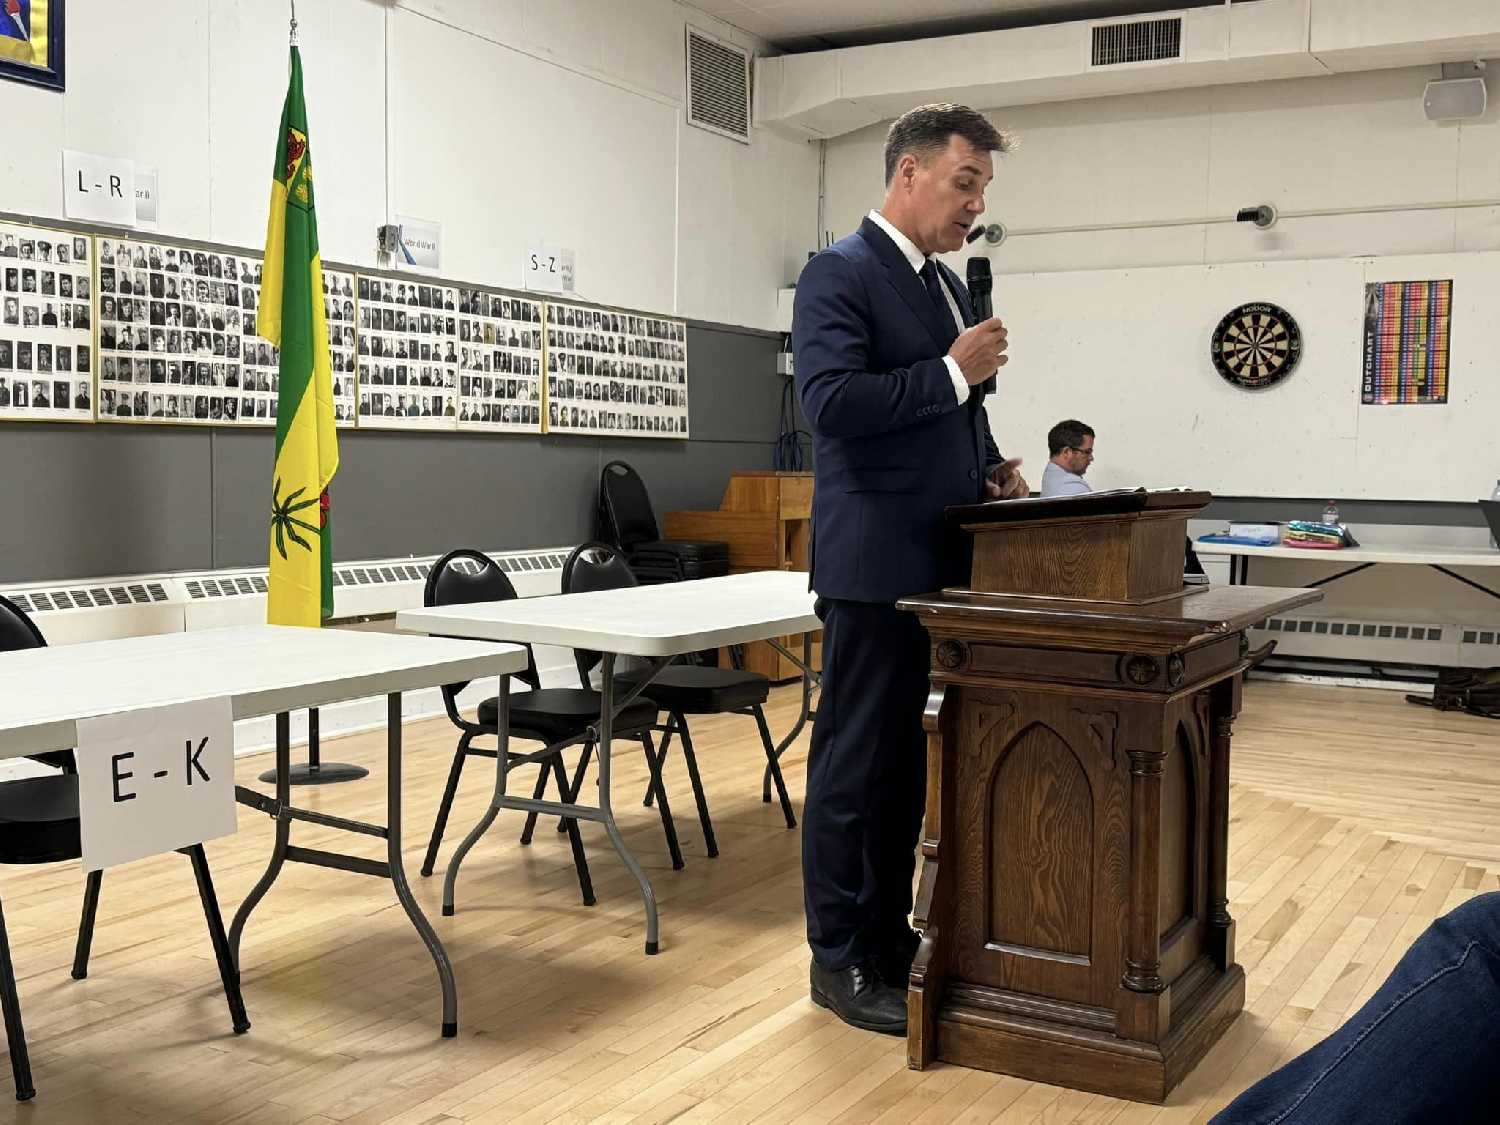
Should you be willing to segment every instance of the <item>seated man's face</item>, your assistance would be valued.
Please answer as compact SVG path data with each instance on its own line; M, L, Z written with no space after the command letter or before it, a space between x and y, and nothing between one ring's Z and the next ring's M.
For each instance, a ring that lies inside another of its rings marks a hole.
M1063 465L1067 470L1079 476L1083 476L1093 461L1094 457L1093 449L1095 438L1091 435L1085 435L1078 447L1070 447L1064 450L1064 455L1067 459Z

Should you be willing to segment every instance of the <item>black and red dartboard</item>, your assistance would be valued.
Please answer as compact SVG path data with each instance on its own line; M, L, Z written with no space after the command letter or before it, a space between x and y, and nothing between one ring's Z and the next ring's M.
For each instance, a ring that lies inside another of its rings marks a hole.
M1295 320L1286 310L1267 302L1252 302L1234 308L1220 321L1212 337L1211 357L1216 370L1229 383L1247 389L1258 389L1273 386L1291 374L1300 359L1302 346L1300 330Z

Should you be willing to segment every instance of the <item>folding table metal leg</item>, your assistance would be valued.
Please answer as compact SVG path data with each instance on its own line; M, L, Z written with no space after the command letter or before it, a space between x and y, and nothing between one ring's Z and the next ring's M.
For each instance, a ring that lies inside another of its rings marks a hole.
M456 1037L457 1032L457 1004L456 987L451 962L440 940L415 899L407 882L401 853L402 793L402 696L399 691L388 695L388 787L387 842L389 874L399 900L435 962L440 982L443 1010L441 1033L444 1038Z
M392 882L396 896L436 964L442 993L442 1036L451 1038L457 1034L457 999L452 967L446 951L416 901L407 882L401 851L402 797L402 698L399 692L388 695L387 825L375 825L290 806L290 719L285 713L277 715L276 799L237 786L237 799L270 814L276 822L275 843L267 870L237 911L228 936L229 952L238 973L240 940L248 917L274 883L286 861L377 876ZM291 846L288 839L292 820L299 820L386 840L388 858L383 862L340 853Z
M278 877L286 859L289 842L290 820L278 814L275 818L275 837L271 856L266 871L241 904L234 916L228 934L229 952L237 973L240 972L240 942L246 921ZM290 716L286 711L276 715L276 803L278 808L287 805L290 795Z
M509 723L509 676L501 676L497 698L497 714L498 748L496 758L496 775L492 801L480 820L460 844L449 864L444 879L442 914L451 917L454 912L454 890L459 869L467 854L493 823L505 796L508 770ZM546 777L544 768L541 776Z
M613 814L611 799L611 761L614 718L614 678L615 654L603 653L601 667L601 710L598 749L599 801L602 821L615 849L640 886L646 914L646 928L645 951L647 955L657 954L659 947L658 913L654 890L645 872L624 841Z

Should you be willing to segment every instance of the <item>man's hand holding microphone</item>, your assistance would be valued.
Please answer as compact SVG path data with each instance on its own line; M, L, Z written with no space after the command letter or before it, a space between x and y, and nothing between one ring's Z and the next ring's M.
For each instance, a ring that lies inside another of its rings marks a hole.
M998 369L1007 363L1008 332L1000 318L990 317L965 330L954 342L948 354L954 359L968 384L972 387L977 386L995 375Z
M953 358L970 387L976 387L993 377L999 369L1007 363L1008 333L999 317L990 317L965 330L954 342L948 354ZM1029 486L1018 470L1022 462L1017 458L1005 462L995 469L986 483L986 494L991 499L1010 499L1030 495Z

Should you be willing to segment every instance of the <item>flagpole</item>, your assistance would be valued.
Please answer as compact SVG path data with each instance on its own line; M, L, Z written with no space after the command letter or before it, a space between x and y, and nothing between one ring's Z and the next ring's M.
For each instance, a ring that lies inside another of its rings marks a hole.
M308 710L308 760L306 764L291 767L288 780L291 785L333 783L358 779L367 776L368 770L360 766L341 763L330 763L325 766L321 761L320 748L320 710L315 707ZM295 0L289 0L290 14L289 40L291 49L298 47L298 25ZM276 782L278 778L277 770L270 770L259 776L262 782ZM291 67L291 61L289 56L289 74Z

